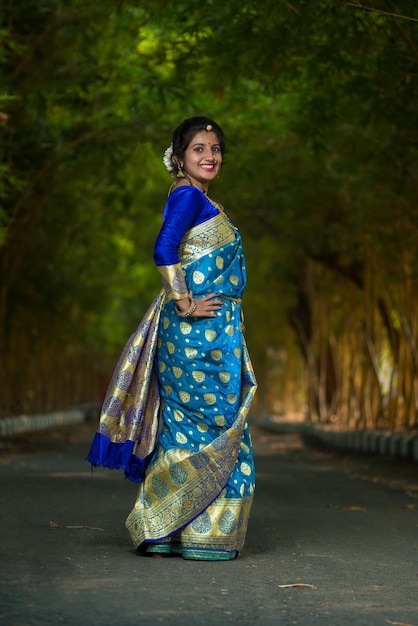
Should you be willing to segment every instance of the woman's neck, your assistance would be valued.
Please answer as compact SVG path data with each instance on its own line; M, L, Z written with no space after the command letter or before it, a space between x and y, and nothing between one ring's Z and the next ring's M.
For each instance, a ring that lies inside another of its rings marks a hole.
M184 178L180 179L177 181L176 186L180 186L186 184L188 184L199 189L206 195L207 195L209 184L206 184L206 185L195 182L185 173Z

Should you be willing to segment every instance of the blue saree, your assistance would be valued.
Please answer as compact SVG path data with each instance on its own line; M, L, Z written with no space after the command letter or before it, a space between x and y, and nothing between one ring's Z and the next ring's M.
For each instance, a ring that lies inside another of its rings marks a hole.
M177 228L181 240L177 256L163 255L168 264L159 266L165 288L156 299L127 345L117 366L105 400L100 426L87 459L96 465L123 468L128 477L141 483L135 504L125 523L134 544L140 552L176 553L190 559L224 560L236 557L243 547L255 484L253 455L247 417L257 385L243 334L241 300L246 282L245 262L240 235L223 212L216 210L200 190L181 187L172 194L174 203L201 203L199 210ZM197 298L215 292L225 302L215 318L180 318L176 312L175 301L189 291ZM177 204L176 217L182 214Z

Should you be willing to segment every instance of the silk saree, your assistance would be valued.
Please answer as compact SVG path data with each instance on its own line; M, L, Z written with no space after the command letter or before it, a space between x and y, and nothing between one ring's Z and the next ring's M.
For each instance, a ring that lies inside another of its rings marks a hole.
M114 373L105 401L99 429L88 457L92 464L124 469L127 477L140 483L137 500L125 522L133 542L140 553L179 554L188 559L225 560L234 558L243 548L255 485L253 455L247 417L257 385L244 337L241 301L246 282L245 260L240 235L223 212L216 211L213 217L191 227L183 236L179 250L180 264L159 268L165 288L154 301L136 332L129 340ZM182 289L177 286L186 285L195 298L215 292L223 299L223 306L215 318L180 318L176 311L174 295Z

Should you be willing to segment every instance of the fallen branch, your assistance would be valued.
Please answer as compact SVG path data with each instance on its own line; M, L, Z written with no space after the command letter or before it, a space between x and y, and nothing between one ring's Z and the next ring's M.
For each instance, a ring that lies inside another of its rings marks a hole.
M314 589L318 588L315 585L302 583L294 583L292 584L286 584L278 585L279 588L310 588Z

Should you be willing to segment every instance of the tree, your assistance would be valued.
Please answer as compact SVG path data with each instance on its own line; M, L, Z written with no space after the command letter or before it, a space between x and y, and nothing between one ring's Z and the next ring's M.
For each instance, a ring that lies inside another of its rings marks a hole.
M173 127L186 116L205 113L222 122L230 141L226 167L213 190L243 232L247 251L250 281L246 298L248 338L260 381L259 406L270 410L275 395L295 395L295 380L306 382L310 418L325 421L338 419L349 426L413 426L416 422L416 269L417 107L417 7L409 0L397 3L396 14L386 0L374 0L367 9L358 1L314 0L227 2L213 0L206 9L194 0L142 2L140 9L129 3L91 5L47 0L4 5L2 60L6 73L0 109L10 116L2 129L1 262L0 337L9 355L27 327L40 338L37 355L45 344L46 328L53 344L44 362L54 361L63 342L86 357L93 350L108 354L117 348L159 282L150 260L168 181L161 167L161 157Z

